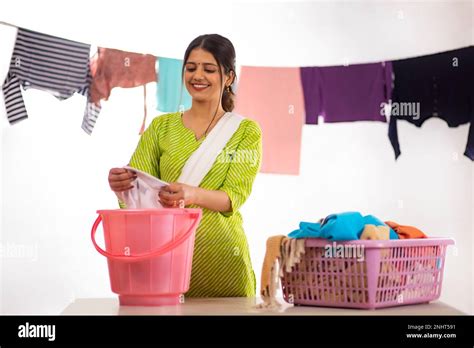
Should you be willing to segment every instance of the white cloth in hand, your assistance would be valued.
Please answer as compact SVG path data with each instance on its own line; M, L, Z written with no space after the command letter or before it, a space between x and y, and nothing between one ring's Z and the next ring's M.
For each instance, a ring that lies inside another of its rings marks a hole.
M158 195L161 188L169 184L149 174L128 166L122 168L124 168L132 171L137 174L137 179L133 182L134 188L121 192L116 192L117 197L126 205L127 209L140 209L163 208L159 201L159 197Z

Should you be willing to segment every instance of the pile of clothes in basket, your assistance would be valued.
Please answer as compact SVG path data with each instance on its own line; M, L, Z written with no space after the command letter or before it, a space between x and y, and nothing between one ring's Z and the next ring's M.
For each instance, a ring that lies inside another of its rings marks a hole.
M338 262L317 262L313 260L324 260L329 249L321 248L305 248L305 239L310 238L318 238L334 242L361 240L387 240L421 238L428 238L423 232L413 226L406 226L390 221L383 222L374 216L370 215L364 216L358 212L345 212L336 214L331 214L315 223L307 222L301 222L298 229L285 236L279 235L268 238L266 246L266 253L262 268L260 294L264 302L256 307L263 308L279 307L279 303L276 299L276 292L279 287L280 278L291 273L293 269L305 271L297 272L301 284L313 284L320 292L317 297L322 300L337 302L367 302L367 274L366 263L356 258L351 260L345 259ZM397 296L409 296L409 285L422 281L419 277L423 274L430 276L428 272L416 272L423 268L429 271L437 267L436 261L413 263L408 266L414 269L411 275L399 272L393 267L400 267L400 263L390 262L396 255L389 255L394 252L388 249L382 251L378 282L378 287L387 287L401 289L387 294L382 293L378 296L392 296L383 300L395 300ZM405 253L415 253L420 251L415 248L403 251ZM432 252L436 256L436 250L424 249L423 253Z

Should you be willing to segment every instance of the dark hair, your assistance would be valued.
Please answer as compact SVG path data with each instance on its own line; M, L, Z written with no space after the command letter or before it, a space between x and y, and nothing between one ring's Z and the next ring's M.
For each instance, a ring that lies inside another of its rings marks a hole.
M182 77L183 79L185 66L190 54L193 49L200 48L211 53L217 62L219 68L219 72L221 79L221 83L223 80L222 71L222 67L226 75L233 71L234 73L234 78L231 85L229 87L229 92L225 87L221 94L220 98L224 111L229 112L234 109L234 99L235 95L232 90L232 86L236 80L235 57L235 50L233 45L229 39L217 34L206 34L197 37L191 42L186 50L183 62Z

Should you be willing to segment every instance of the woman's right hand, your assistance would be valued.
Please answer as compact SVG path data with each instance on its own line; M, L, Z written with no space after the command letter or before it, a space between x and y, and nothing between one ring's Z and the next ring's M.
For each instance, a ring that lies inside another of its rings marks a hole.
M136 173L130 170L123 168L112 168L109 172L108 180L110 188L115 192L121 192L126 191L134 187L132 183L137 177Z

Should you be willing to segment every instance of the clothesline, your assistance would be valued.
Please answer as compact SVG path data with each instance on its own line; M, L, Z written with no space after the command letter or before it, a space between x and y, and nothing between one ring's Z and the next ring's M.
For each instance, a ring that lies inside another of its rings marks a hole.
M289 68L268 68L242 67L237 95L236 111L257 121L262 126L263 140L263 158L261 172L297 175L299 171L302 129L303 125L317 125L319 117L323 117L325 123L365 121L386 122L390 118L388 133L397 160L401 152L398 137L397 122L404 120L418 127L431 117L440 117L451 127L471 123L464 155L474 161L474 90L470 87L474 79L474 46L469 46L464 48L431 55L390 62L348 66Z
M474 46L407 59L356 65L320 67L263 67L241 66L235 112L259 122L263 133L263 160L261 173L299 174L299 168L302 126L316 124L321 115L326 123L337 122L369 121L386 122L390 115L389 137L397 158L400 154L396 123L397 119L404 119L419 127L429 117L441 117L452 127L467 123L471 123L465 155L474 161L474 109L471 85L474 78ZM182 83L183 60L174 59L99 47L96 55L90 59L90 45L25 29L19 27L7 77L2 87L4 94L8 120L12 124L28 118L20 87L41 89L52 93L60 100L68 98L77 92L87 97L87 105L84 114L82 127L86 133L91 134L101 108L101 100L107 100L113 87L127 88L145 85L150 82L157 82L157 110L163 112L174 112L191 107L191 97ZM398 113L406 104L411 104L407 114ZM392 105L391 114L385 115L385 105ZM146 97L144 96L144 112L146 117ZM439 94L439 90L456 92ZM155 70L157 60L159 72ZM140 131L144 129L145 118Z
M321 64L305 65L300 67L321 67L342 66L346 66L363 64L367 64L382 63L388 61L395 61L402 60L435 54L453 50L465 48L470 46L469 44L468 46L464 46L453 48L438 50L432 52L420 54L404 56L402 57L381 59L368 61L360 61L344 62L344 64L332 65L319 65ZM272 67L293 68L300 66L278 66L258 65L238 63L237 66L267 67ZM0 25L8 26L14 28L20 28L13 24L4 21L0 21ZM165 57L158 54L150 53L146 54L151 54L157 57ZM117 47L108 47L107 48L122 50L121 48ZM102 47L92 43L91 46ZM34 29L23 27L23 28L34 31ZM180 59L180 58L167 57L166 58L176 59ZM56 36L53 34L46 34L49 35ZM134 53L139 53L138 51Z

